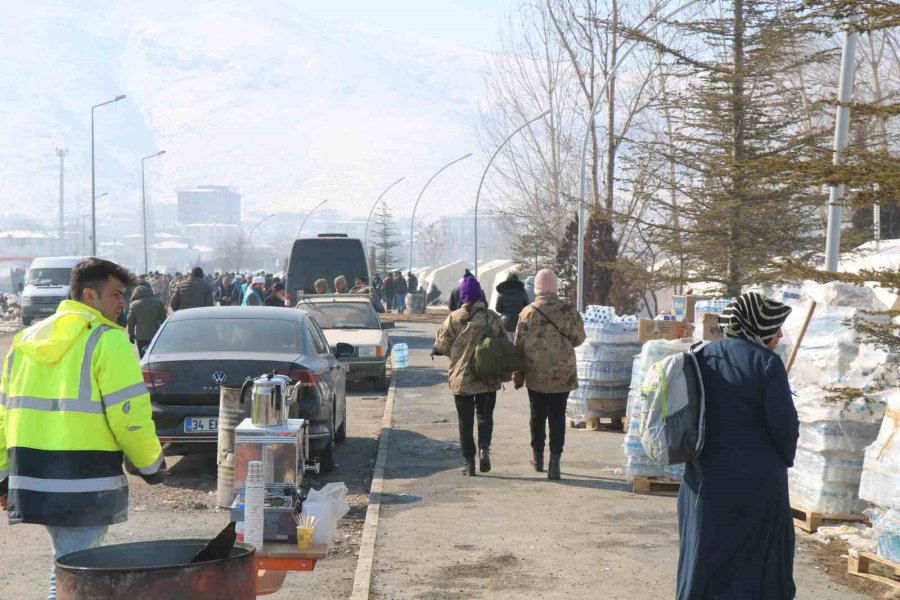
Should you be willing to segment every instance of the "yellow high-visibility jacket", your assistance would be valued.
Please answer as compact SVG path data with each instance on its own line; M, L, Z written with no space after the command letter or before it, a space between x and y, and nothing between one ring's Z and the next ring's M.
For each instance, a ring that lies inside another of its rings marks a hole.
M8 522L73 527L107 525L127 520L128 482L122 470L123 454L144 475L154 475L165 462L151 415L150 399L138 363L124 329L83 303L67 300L61 303L53 316L19 333L0 369L0 480L9 477Z

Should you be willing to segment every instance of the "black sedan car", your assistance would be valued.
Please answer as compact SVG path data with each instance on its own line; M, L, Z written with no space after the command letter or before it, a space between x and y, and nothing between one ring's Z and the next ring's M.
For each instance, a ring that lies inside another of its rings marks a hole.
M209 307L183 310L172 314L157 333L141 362L144 379L151 396L154 423L166 454L180 454L214 451L217 441L219 386L225 384L241 385L248 377L253 378L274 370L302 383L302 402L291 405L289 417L310 420L310 442L312 455L319 457L322 468L328 471L333 465L334 443L343 441L346 436L346 374L337 357L354 353L353 345L343 344L332 352L321 329L305 310L269 307Z

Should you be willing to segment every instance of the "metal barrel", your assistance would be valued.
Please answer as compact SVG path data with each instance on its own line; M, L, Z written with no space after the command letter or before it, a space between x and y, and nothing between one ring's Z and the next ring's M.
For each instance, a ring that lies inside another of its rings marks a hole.
M243 409L240 402L241 385L221 385L220 390L220 397L217 456L217 502L220 507L230 507L234 497L234 463L235 441L235 429L243 418Z
M66 555L56 561L57 587L58 600L221 600L253 600L256 596L257 572L254 556L255 551L251 545L237 543L227 559L191 564L191 559L206 546L209 540L161 540L103 546L80 551Z

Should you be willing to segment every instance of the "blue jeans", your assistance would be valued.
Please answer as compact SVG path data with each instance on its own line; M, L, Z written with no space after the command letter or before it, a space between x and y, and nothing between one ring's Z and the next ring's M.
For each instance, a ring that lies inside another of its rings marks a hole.
M54 561L64 555L101 545L108 530L108 526L76 527L67 527L45 526L49 534ZM51 563L48 600L56 600L56 580L55 565Z
M405 296L407 295L398 293L395 296L395 301L394 306L400 314L406 309Z

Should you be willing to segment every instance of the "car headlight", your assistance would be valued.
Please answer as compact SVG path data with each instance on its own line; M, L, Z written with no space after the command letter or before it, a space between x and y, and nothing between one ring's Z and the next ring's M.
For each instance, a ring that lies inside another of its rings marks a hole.
M31 297L23 296L21 302L22 307L26 306L31 306L32 304L32 299Z
M358 356L362 358L371 358L376 356L376 346L357 346Z

